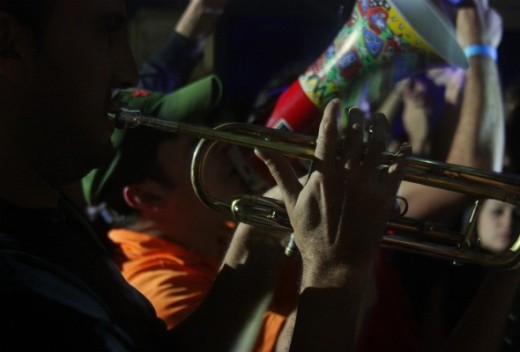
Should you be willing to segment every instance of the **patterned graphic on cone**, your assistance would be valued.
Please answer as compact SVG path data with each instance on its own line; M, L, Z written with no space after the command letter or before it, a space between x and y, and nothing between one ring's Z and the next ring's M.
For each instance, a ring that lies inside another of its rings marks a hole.
M427 41L423 39L404 17L395 4L400 1L380 0L359 0L354 6L351 16L322 55L282 94L266 124L267 127L284 129L296 132L315 134L323 110L327 103L335 97L344 98L368 77L370 73L390 65L400 66L399 70L408 72L410 75L425 68L426 63L457 61L464 62L457 58L453 60L442 58ZM417 5L401 2L400 7L412 8ZM457 47L454 37L445 39L448 43L452 40ZM431 8L427 8L428 11L437 12ZM419 4L422 0L413 0ZM443 21L439 16L438 21ZM432 26L431 31L436 29Z

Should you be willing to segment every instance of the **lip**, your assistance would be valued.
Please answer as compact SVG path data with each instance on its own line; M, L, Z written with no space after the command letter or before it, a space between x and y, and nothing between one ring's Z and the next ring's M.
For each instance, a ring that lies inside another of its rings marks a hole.
M114 125L114 119L116 115L120 112L120 104L117 99L110 99L106 105L105 111L107 112L106 115L111 122L111 125Z
M512 238L512 233L510 232L501 232L503 233L499 233L498 232L497 237L501 239L508 240Z

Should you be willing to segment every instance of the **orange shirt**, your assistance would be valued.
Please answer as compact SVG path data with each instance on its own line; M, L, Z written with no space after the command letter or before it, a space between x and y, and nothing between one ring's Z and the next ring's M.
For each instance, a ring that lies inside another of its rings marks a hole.
M271 352L275 350L277 340L287 318L287 316L271 311L267 311L264 315L260 332L259 333L258 339L254 348L254 352Z
M203 300L210 289L218 272L219 263L212 258L199 255L171 242L155 236L124 229L114 229L109 232L108 236L120 249L119 257L115 258L126 280L150 300L155 309L158 316L164 321L169 329L173 328L193 312ZM292 290L287 291L287 284L280 284L277 289L270 311L265 313L254 352L273 352L279 334L290 310L295 304L296 296ZM279 283L286 281L297 283L296 276L290 280L284 274ZM281 301L286 308L281 310L277 301Z
M297 305L299 288L300 268L300 261L287 258L282 267L277 282L276 287L269 309L264 315L262 324L258 339L254 349L255 352L269 352L274 351L278 337L279 336L287 318L291 312Z
M168 330L177 325L195 310L205 297L213 283L218 271L219 263L212 258L205 257L156 236L136 232L124 229L114 229L109 232L109 238L120 247L122 256L117 261L126 280L148 298L155 308L158 316L167 323Z

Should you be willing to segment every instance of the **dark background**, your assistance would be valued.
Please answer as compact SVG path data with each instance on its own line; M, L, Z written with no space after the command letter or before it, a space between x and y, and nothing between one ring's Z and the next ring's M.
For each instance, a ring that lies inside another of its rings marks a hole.
M286 69L298 70L303 69L317 58L332 40L349 15L354 2L350 0L231 0L218 23L206 64L221 77L224 83L228 100L235 110L231 113L245 116L251 108L258 93L273 76ZM131 22L134 19L133 38L132 42L138 63L142 63L168 35L175 25L176 20L187 4L188 0L126 0ZM490 4L501 14L504 22L504 36L499 49L499 64L503 85L507 86L513 79L520 76L520 0L491 0ZM146 28L146 36L142 38L143 28ZM442 0L446 5L449 0Z

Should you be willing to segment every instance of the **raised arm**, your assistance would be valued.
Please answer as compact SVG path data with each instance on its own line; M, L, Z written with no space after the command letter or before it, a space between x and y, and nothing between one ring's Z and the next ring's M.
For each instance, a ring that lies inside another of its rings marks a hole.
M467 73L466 83L460 120L448 161L495 171L501 171L504 147L504 122L501 91L496 63L489 55L476 55L470 57L470 68ZM490 269L467 309L455 328L443 344L442 351L498 351L503 335L507 317L520 279L520 269ZM476 44L497 47L502 33L501 20L497 13L488 6L487 0L475 0L475 6L460 9L457 16L457 24L460 43L465 47Z
M145 89L164 92L169 92L184 84L195 66L203 56L204 45L214 30L218 19L223 11L229 0L190 0L170 37L149 61L144 63L140 73L140 86Z
M460 115L458 124L447 159L449 163L489 170L500 171L503 160L504 136L504 116L502 95L497 64L493 58L485 54L478 54L469 56L469 68L466 73L466 78ZM410 207L408 215L415 218L437 219L445 221L447 214L455 214L467 205L468 199L464 194L440 190L403 181L399 193L408 200ZM487 1L482 1L477 4L480 11L473 7L460 9L457 18L457 34L460 45L465 48L471 45L480 45L496 49L501 39L502 31L502 23L500 17L493 9L487 8Z
M229 0L191 0L176 26L175 31L179 34L193 41L205 41L213 32L218 18L222 13Z

